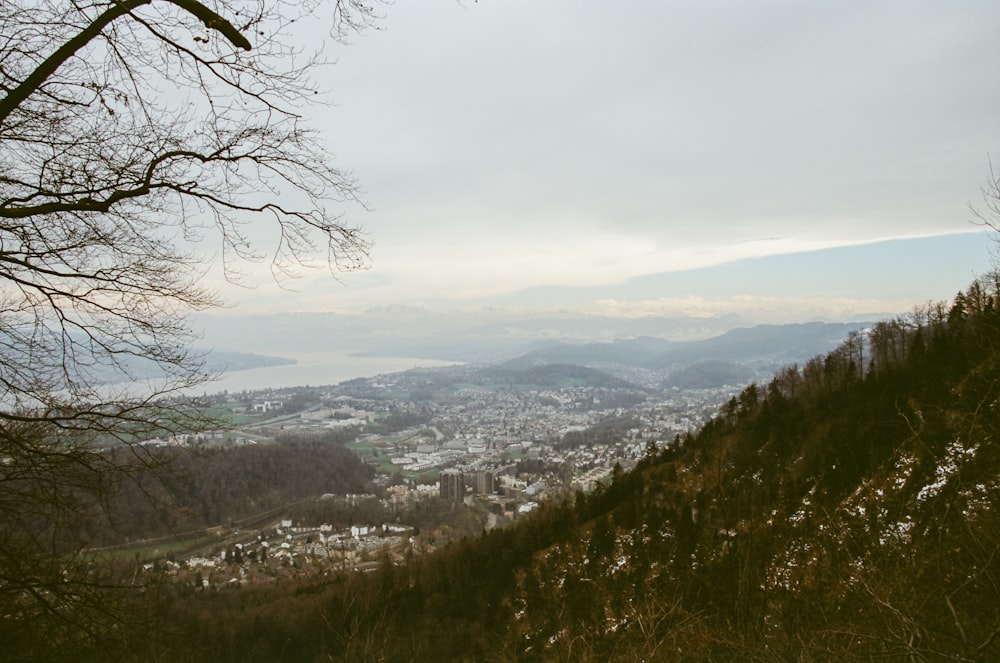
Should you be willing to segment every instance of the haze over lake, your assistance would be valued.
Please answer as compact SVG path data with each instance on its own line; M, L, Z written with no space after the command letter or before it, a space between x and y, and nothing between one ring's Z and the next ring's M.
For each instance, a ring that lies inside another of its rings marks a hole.
M330 385L356 378L403 371L415 368L454 365L455 362L427 359L396 357L366 356L338 353L295 355L283 354L298 363L227 372L217 380L206 384L203 389L204 393L234 392L303 386L313 386Z

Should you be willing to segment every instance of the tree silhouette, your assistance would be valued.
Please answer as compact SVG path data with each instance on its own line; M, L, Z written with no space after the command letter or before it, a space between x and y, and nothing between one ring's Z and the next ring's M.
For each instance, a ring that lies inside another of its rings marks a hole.
M322 9L334 40L371 24L377 17L371 4L353 0L303 4L268 0L97 0L85 3L43 0L0 3L0 346L0 622L8 651L16 652L24 624L60 623L68 634L102 637L102 627L80 611L89 604L102 614L105 579L82 554L87 542L74 535L74 520L95 515L79 511L81 504L105 505L113 481L159 466L138 442L154 434L195 429L206 424L180 395L210 377L190 345L194 337L187 315L221 303L202 283L216 253L229 280L243 281L246 266L269 259L272 275L282 284L310 266L324 265L334 272L365 265L369 246L361 231L344 223L334 206L357 199L355 183L333 161L299 113L315 93L308 75L322 60L299 52L290 31L294 22ZM276 239L269 248L251 239L253 225L268 227ZM124 446L129 452L110 454L107 448Z

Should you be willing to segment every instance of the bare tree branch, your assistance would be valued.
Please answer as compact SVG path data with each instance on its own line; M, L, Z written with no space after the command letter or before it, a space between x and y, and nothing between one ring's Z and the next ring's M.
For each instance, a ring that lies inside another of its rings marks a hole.
M303 125L303 107L315 101L311 74L323 57L303 53L292 32L297 21L325 22L334 40L373 26L378 17L373 5L362 0L6 0L0 4L0 637L11 651L26 633L40 634L50 627L52 652L78 638L101 638L129 616L115 609L107 591L133 586L136 569L122 576L96 566L74 524L83 517L101 517L115 482L159 476L161 460L138 443L161 432L194 432L211 424L191 405L190 391L212 377L192 345L197 338L187 316L222 303L203 278L218 253L227 277L234 278L243 263L271 259L271 272L281 281L320 264L334 272L366 266L370 247L362 230L345 224L341 204L360 202L353 177L337 168L316 134ZM268 230L274 244L259 240L258 228Z

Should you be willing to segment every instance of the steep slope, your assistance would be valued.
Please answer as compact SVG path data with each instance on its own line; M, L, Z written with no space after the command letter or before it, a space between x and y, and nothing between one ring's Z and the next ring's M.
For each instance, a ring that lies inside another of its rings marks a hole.
M1000 587L1000 457L996 443L1000 417L1000 309L995 282L976 284L947 311L939 307L874 328L866 344L849 343L798 370L788 369L765 388L751 385L697 436L642 463L634 472L622 475L605 491L585 499L589 517L581 532L542 551L520 575L515 597L518 656L550 660L777 660L997 660L1000 655L1000 613L994 600Z

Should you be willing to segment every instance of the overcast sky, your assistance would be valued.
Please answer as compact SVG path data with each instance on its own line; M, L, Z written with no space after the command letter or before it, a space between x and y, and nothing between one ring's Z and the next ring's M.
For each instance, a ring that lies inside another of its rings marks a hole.
M560 308L568 290L616 288L613 309L607 296L573 297L574 307L613 312L631 297L627 286L635 277L707 267L737 260L904 238L972 232L970 205L979 203L991 156L1000 164L1000 2L870 2L598 0L437 0L400 2L385 7L381 27L325 51L338 62L321 75L329 104L309 112L343 169L354 171L370 209L344 208L349 220L366 228L374 244L372 269L333 280L319 272L298 282L299 293L278 293L265 283L253 291L225 292L239 310L359 310L393 304L472 307L502 300L505 306L529 305L516 294L531 288L530 306ZM953 293L991 263L985 249L969 254L969 265L923 258L910 274L894 270L836 295L874 308L903 300L899 282L940 283L941 292ZM662 283L662 290L635 292L635 301L681 301L692 296L713 298L717 306L745 297L782 297L736 281L726 293L701 293L698 271ZM809 281L809 259L788 263L787 279ZM816 289L815 297L831 297L830 289ZM885 246L907 252L908 242ZM804 305L802 291L788 305ZM938 295L914 294L920 302Z

